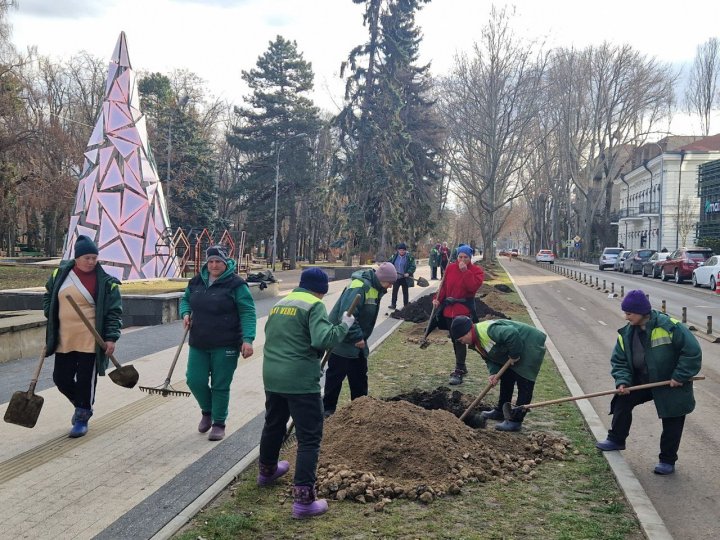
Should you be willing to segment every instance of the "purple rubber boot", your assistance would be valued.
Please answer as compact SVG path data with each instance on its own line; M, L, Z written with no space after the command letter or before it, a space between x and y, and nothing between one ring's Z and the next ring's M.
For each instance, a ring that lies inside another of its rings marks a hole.
M324 514L328 509L328 505L326 499L316 499L316 495L314 487L308 486L299 486L295 485L293 489L294 502L292 508L292 517L295 519L304 519Z
M259 465L259 473L257 477L257 486L267 486L273 484L275 480L276 480L287 473L290 466L288 461L280 461L274 465L267 465L260 462Z
M208 432L211 428L212 424L211 414L203 411L201 419L198 426L198 430L200 433L204 433Z

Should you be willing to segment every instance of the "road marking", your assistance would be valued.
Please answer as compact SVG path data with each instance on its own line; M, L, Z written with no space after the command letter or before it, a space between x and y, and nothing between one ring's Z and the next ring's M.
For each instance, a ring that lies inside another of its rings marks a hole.
M581 310L586 311L586 308L582 307L580 307Z
M604 326L607 326L607 323L603 322L605 321L599 320L598 321L599 323Z
M566 297L568 301L572 301L572 298L570 297Z

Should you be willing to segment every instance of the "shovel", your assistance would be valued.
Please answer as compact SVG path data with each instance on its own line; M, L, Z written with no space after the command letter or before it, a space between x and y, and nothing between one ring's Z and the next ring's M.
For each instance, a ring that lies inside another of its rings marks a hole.
M184 344L190 329L189 325L185 330L183 334L182 340L176 352L167 376L163 384L157 387L148 387L140 386L139 389L144 392L152 394L159 394L166 398L168 395L175 396L180 396L187 397L191 395L191 393L186 391L175 390L170 384L171 377Z
M459 418L462 421L471 427L475 428L478 427L485 427L487 420L480 415L475 414L468 418L469 413L474 409L495 385L488 383L488 384L481 393L470 405ZM505 372L508 368L512 366L514 362L509 358L497 373L496 376L499 379Z
M415 277L408 277L404 279L409 279L415 281L416 285L420 287L427 287L430 285L428 281L423 277L413 278Z
M503 404L502 409L505 420L511 420L513 411L518 409L527 410L534 408L571 401L574 401L607 395L618 394L621 390L617 389L576 396L574 396L519 406L513 408L510 402ZM670 385L671 380L657 382L644 384L628 387L625 388L629 391L634 391L664 386ZM705 376L696 376L689 379L693 381L704 380Z
M4 416L4 421L24 427L31 428L35 426L44 402L44 397L33 394L45 359L46 350L44 347L41 356L41 357L27 391L16 391L11 398Z
M285 448L295 442L294 429L294 420L291 419L290 423L289 423L282 443L282 447ZM362 295L358 294L357 293L347 312L350 316L355 311ZM322 373L329 359L331 352L329 348L324 354L321 361L320 368Z
M109 378L117 385L127 388L132 388L137 384L139 377L137 370L131 365L123 366L115 359L114 355L110 354L109 357L116 369L108 374ZM82 312L79 306L70 295L66 295L66 298L78 315L81 320L87 328L93 335L98 346L104 351L105 349L105 343L99 334Z
M420 343L420 348L423 349L427 348L431 344L428 340L429 335L436 326L433 326L433 322L435 318L437 307L433 306L426 330L422 339ZM438 286L437 292L439 292L443 286L444 282L447 272L445 272L442 277L440 282Z

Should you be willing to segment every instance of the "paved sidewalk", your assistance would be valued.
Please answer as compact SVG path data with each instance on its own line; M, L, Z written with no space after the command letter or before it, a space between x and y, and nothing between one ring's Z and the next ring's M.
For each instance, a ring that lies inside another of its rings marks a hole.
M264 402L261 371L265 321L270 307L278 298L258 305L258 333L253 357L240 361L233 381L226 439L218 443L210 442L195 429L200 415L194 398L166 398L116 386L106 377L99 378L95 410L88 435L79 439L67 439L73 407L51 384L51 367L44 368L43 384L39 393L46 399L36 428L28 429L0 422L0 494L0 517L4 538L68 539L73 538L150 538L227 471L251 452L259 440ZM182 334L181 324L176 323L156 329L157 340L149 329L135 330L118 342L118 354L125 364L129 358L140 374L139 386L156 386L163 382ZM18 361L7 366L1 365L0 414L4 414L12 389L27 388L34 363ZM172 380L176 388L183 390L187 351L184 347ZM376 336L398 323L385 317L390 298L389 292L383 300ZM332 283L325 302L329 310L346 284L346 280ZM300 271L276 273L283 282L281 294L287 293ZM433 289L410 288L411 300ZM418 274L429 278L429 267L422 267ZM12 382L7 382L5 374L12 373ZM123 341L131 344L123 351Z

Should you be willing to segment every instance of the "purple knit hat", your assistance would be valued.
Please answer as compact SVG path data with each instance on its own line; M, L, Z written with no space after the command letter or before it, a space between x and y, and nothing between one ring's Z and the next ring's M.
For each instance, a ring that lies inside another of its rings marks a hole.
M649 314L651 311L651 305L645 294L642 290L630 290L622 301L621 307L624 312L645 315Z

